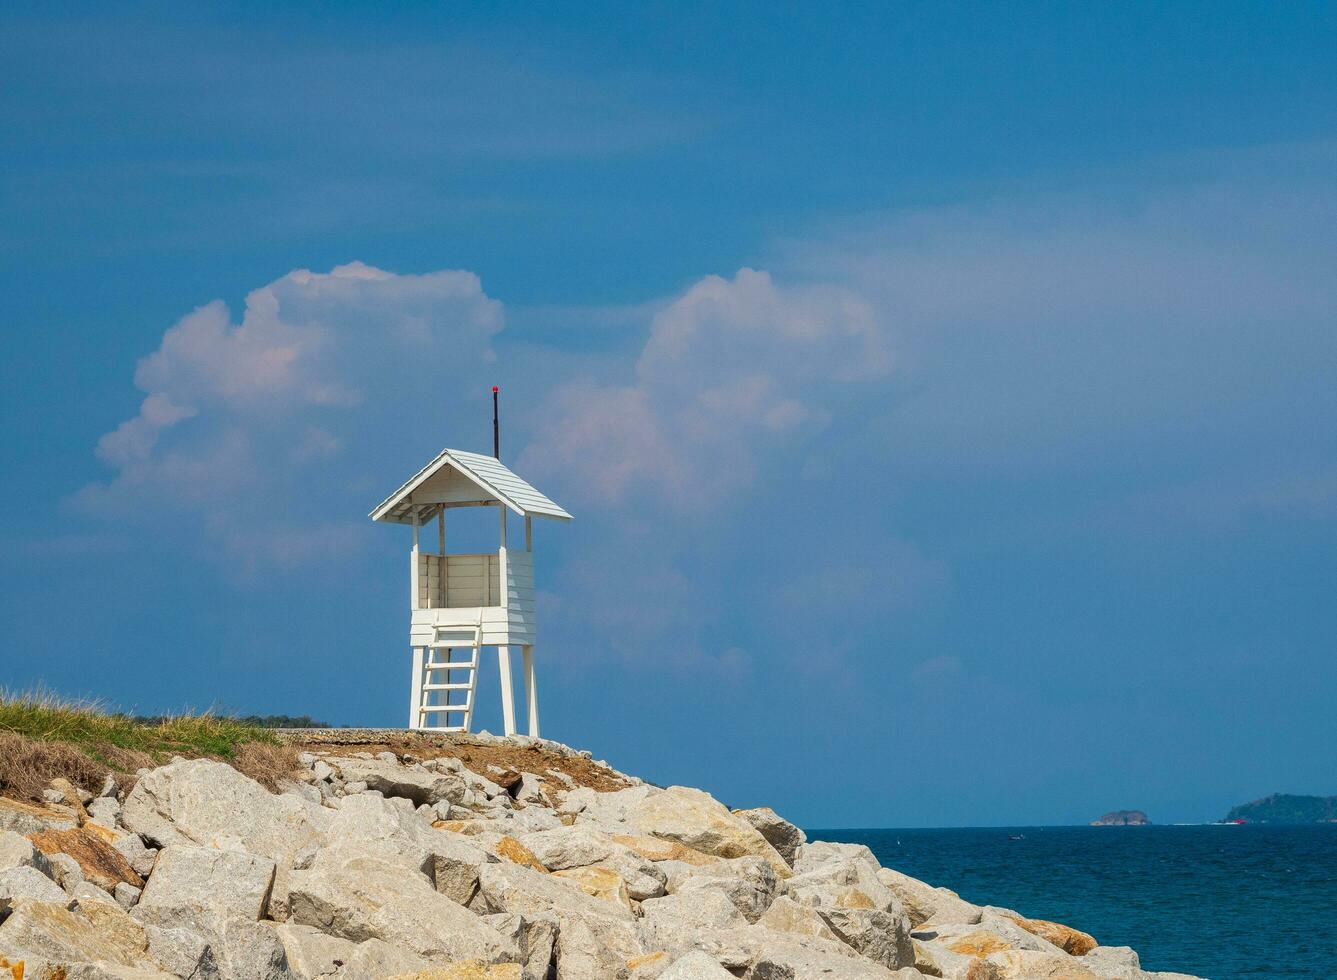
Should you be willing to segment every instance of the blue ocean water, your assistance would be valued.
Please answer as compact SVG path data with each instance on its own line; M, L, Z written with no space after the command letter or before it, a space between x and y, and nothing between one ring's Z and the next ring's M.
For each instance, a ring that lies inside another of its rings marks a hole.
M808 831L812 839L863 843L872 849L880 863L935 885L945 885L971 902L1009 907L1031 917L1062 922L1090 933L1105 945L1130 945L1139 952L1144 970L1184 972L1213 980L1262 977L1316 980L1337 977L1337 824L1294 827L1247 825L1126 828L1019 828Z

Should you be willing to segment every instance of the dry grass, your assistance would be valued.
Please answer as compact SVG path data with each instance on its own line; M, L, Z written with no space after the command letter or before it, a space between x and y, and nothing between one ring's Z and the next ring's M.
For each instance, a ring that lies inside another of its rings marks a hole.
M265 786L273 792L277 792L281 781L289 777L298 767L297 750L287 745L258 742L250 742L239 746L230 761L234 768Z
M97 703L66 700L44 692L17 694L0 692L0 795L16 798L38 799L52 778L60 775L91 792L99 791L107 773L129 774L142 767L164 763L174 756L218 758L230 762L272 788L280 777L293 768L296 756L264 728L209 713L176 715L146 724L122 714L108 713Z

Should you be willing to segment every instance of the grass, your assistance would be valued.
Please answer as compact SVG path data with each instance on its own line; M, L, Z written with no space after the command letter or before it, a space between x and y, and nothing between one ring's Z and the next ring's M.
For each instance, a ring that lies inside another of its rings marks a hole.
M142 767L163 764L175 756L217 758L272 786L291 769L289 754L270 729L249 721L206 712L186 713L149 720L107 711L97 702L73 701L40 691L25 693L0 692L0 795L37 798L56 775L96 793L108 772L127 776Z

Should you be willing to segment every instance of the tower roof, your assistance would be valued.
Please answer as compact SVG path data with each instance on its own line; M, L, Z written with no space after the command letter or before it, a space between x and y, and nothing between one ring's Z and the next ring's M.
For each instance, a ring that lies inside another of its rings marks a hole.
M572 515L493 457L454 449L444 449L436 457L371 512L369 516L376 521L412 524L415 509L421 522L434 513L438 504L449 506L466 506L500 502L521 516L538 516L571 521Z

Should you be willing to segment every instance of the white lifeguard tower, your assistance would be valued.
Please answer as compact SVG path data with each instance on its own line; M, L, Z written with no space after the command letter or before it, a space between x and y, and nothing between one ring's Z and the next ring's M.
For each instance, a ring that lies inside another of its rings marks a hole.
M497 648L505 735L516 732L510 653L512 645L522 649L530 737L540 736L534 663L535 623L532 523L534 516L569 521L571 515L492 456L446 448L369 514L374 521L412 525L413 535L410 568L410 645L413 653L408 726L412 729L458 732L471 730L478 671L484 647ZM445 512L450 508L497 506L501 530L496 553L452 554L446 551ZM508 510L524 518L524 551L507 547ZM437 552L431 553L421 549L422 527L437 524Z

